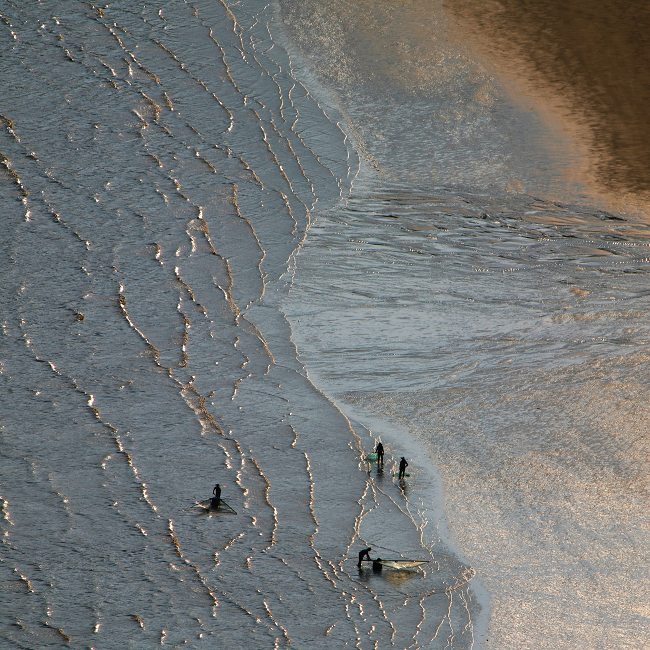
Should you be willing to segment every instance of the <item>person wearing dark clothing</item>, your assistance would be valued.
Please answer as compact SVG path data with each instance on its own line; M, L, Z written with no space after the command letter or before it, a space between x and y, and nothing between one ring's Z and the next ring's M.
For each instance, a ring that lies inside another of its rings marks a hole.
M398 477L399 479L403 479L405 475L406 468L408 464L404 457L401 457L401 459L399 465L399 472Z
M383 465L384 461L384 450L383 446L381 442L378 442L376 447L377 459L378 465Z
M372 566L373 572L381 572L383 567L381 563L381 558L377 557L374 561L373 559Z
M363 559L367 558L368 561L372 561L371 560L369 553L372 550L370 546L366 548L361 550L358 555L358 567L361 568Z
M213 497L211 500L211 507L215 509L219 507L220 503L221 489L219 484L216 484L213 489Z

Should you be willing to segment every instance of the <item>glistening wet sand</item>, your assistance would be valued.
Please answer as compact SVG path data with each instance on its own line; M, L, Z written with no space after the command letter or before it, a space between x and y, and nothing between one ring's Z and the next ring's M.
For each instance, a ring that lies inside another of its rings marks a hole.
M273 6L256 0L239 3L193 0L96 6L69 4L56 16L54 3L3 3L0 14L0 206L0 270L0 647L169 647L334 648L422 647L437 636L446 647L471 648L478 605L473 596L473 571L438 539L429 540L419 504L389 477L378 490L363 458L375 441L308 381L279 305L295 278L295 258L317 213L347 196L359 163L335 111L326 110L292 73L300 61L286 52ZM371 542L397 557L403 552L432 561L403 581L360 573L353 557ZM220 511L209 516L194 504L208 497L216 481L237 515Z

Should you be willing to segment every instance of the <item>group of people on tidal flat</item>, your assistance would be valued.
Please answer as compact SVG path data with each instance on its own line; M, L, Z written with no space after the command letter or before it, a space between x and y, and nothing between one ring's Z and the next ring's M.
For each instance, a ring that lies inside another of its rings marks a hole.
M367 547L358 552L358 568L362 568L362 562L365 560L372 563L373 571L378 572L382 570L381 558L372 559L370 556L371 547ZM218 509L221 502L221 487L217 482L213 489L213 496L210 501L210 507L215 510ZM377 455L377 465L383 467L384 461L384 449L382 443L378 441L375 451ZM408 463L402 455L400 460L398 477L401 481L405 477L405 473Z
M210 507L215 510L218 509L221 502L221 487L217 482L213 489L213 496L210 501ZM378 466L383 467L384 461L384 449L382 443L378 441L376 448L377 460ZM399 465L399 470L398 477L400 480L404 479L406 468L409 464L402 455ZM361 566L361 554L360 552L359 561L359 566ZM365 549L367 556L367 551L372 549ZM370 560L369 554L367 559Z
M377 455L377 459L378 467L383 467L384 461L384 449L382 443L379 441L376 446L375 452ZM400 460L399 467L398 477L400 480L405 478L406 472L406 468L408 465L408 463L402 455Z
M373 560L370 556L371 547L367 547L358 552L358 569L362 568L362 562L365 561L372 562L373 571L378 572L382 571L382 559L378 557ZM375 450L378 467L383 467L384 461L384 451L383 444L379 441L376 446ZM408 463L403 455L400 460L399 467L398 478L401 480L405 479Z

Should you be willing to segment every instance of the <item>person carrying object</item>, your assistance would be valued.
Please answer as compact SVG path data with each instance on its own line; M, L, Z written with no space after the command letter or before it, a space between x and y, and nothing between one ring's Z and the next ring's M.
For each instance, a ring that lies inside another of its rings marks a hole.
M211 507L215 509L219 507L220 503L221 489L219 484L216 484L213 489L213 497L211 500Z

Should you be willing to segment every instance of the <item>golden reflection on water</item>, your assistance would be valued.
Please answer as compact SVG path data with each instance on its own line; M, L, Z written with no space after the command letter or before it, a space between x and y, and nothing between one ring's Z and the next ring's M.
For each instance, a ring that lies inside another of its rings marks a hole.
M462 32L470 32L480 54L495 66L497 74L504 72L540 106L561 119L566 129L586 147L588 172L596 186L596 192L610 193L609 203L620 208L647 208L650 198L650 3L646 0L597 0L464 0L445 0L445 7Z

